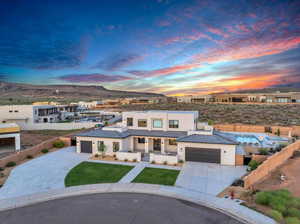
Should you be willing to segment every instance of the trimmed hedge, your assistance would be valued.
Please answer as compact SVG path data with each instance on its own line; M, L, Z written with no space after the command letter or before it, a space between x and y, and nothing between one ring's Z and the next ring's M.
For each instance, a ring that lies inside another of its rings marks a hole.
M283 219L283 216L281 212L280 214L280 212L275 210L271 210L269 213L270 216L275 220L279 222Z

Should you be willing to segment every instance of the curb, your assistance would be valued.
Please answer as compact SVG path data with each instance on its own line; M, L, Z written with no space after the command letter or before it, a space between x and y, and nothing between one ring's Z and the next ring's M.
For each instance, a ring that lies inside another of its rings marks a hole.
M100 184L77 186L57 190L53 190L42 193L0 200L0 212L8 210L27 206L43 202L69 197L84 195L103 193L112 193L116 192L121 193L137 193L150 194L179 199L189 201L221 212L243 223L252 224L275 224L276 222L270 218L246 207L240 205L227 199L219 198L213 196L198 192L177 187L147 184L131 183L127 184L121 183L116 183L112 184Z

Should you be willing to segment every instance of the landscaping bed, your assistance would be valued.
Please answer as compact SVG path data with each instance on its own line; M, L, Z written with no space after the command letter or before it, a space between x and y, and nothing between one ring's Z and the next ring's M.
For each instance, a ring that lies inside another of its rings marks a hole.
M178 176L180 171L176 170L165 169L157 168L151 168L147 167L143 169L143 171L131 182L140 183L154 184L167 185L174 185Z
M109 164L90 162L82 162L73 168L68 174L65 179L65 187L90 184L105 183L113 183L117 182L130 171L133 167L134 166L121 165Z

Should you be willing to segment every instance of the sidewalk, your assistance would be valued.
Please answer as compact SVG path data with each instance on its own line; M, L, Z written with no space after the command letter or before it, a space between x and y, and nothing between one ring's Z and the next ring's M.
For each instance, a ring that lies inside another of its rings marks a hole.
M118 182L120 183L131 183L134 179L146 166L144 163L140 163L138 164L128 173Z
M182 188L176 187L157 185L132 183L128 184L120 183L114 184L100 184L71 187L64 189L54 190L43 193L2 200L0 200L0 211L21 207L41 202L67 197L83 195L89 194L104 193L116 192L139 193L151 194L180 199L189 201L215 209L235 218L241 222L253 224L275 224L276 222L270 218L262 214L243 206L242 206L235 202L222 198L217 198L211 195L206 194Z

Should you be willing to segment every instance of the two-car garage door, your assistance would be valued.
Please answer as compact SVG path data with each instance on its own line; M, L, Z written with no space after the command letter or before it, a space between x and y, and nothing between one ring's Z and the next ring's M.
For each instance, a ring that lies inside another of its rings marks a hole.
M80 148L82 153L92 153L92 141L80 141L80 147L82 148Z
M204 162L211 163L220 163L221 161L221 153L220 149L211 149L201 148L189 147L185 147L185 160L188 161Z

